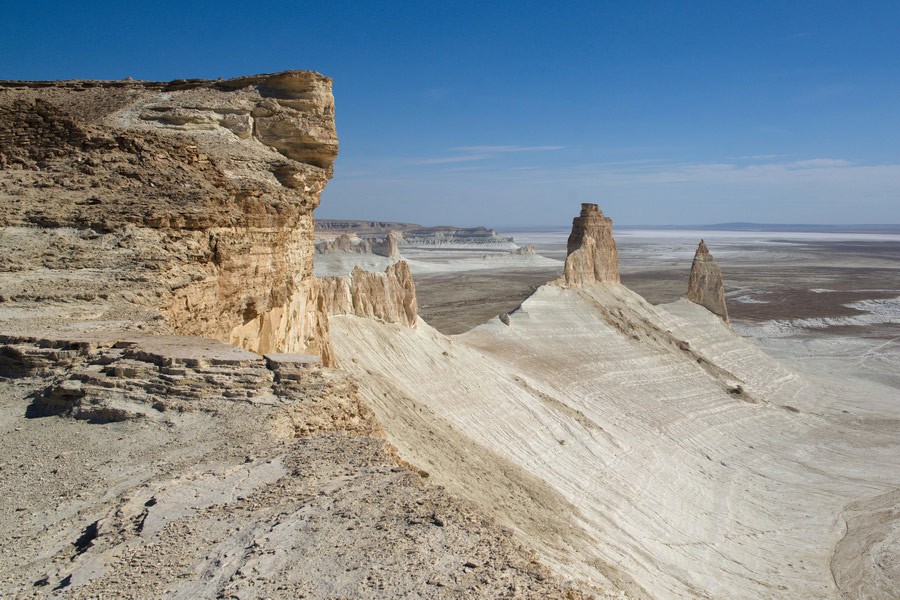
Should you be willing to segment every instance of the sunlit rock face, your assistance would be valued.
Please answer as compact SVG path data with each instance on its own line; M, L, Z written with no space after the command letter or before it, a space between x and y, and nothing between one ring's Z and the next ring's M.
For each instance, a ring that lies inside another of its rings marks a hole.
M0 82L0 226L22 238L22 254L6 259L12 270L57 274L51 289L69 305L53 318L68 323L90 320L114 320L122 326L210 337L256 352L318 353L327 364L331 356L326 317L313 273L314 211L331 173L337 147L331 79L311 71L288 71L226 80ZM81 310L78 296L92 299L91 310ZM42 291L20 289L22 297ZM45 320L34 313L35 324Z
M315 253L320 254L348 253L361 254L373 254L390 258L396 258L400 256L398 245L399 233L391 230L385 237L364 238L354 235L342 234L332 240L317 240L315 246Z
M705 241L701 240L695 253L689 279L687 299L706 308L727 322L729 321L727 309L725 302L723 279L722 273L720 268L706 246Z
M603 215L596 204L583 203L580 215L573 220L572 230L567 243L567 256L564 269L564 282L570 285L580 285L592 283L619 283L618 252L612 233L612 221Z
M350 276L342 277L323 277L319 281L327 313L333 315L348 314L370 318L389 323L397 323L415 329L417 322L417 302L414 282L407 261L400 261L388 267L384 273L374 273L355 267Z

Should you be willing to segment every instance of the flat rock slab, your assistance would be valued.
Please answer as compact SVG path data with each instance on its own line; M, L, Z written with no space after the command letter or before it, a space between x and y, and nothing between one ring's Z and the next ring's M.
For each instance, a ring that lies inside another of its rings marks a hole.
M137 358L156 363L190 365L208 364L219 365L239 365L262 361L262 356L212 339L192 336L183 336L161 335L125 339L118 342L115 347L125 349L127 354L132 354Z
M321 364L321 357L316 355L283 353L270 353L263 355L270 369L275 369L279 367L293 367L291 366L303 367L312 366Z

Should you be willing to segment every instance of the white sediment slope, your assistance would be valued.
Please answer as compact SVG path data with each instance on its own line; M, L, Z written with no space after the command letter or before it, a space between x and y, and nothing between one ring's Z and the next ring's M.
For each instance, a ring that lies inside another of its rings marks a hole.
M397 262L400 257L389 257L368 253L358 253L338 251L333 253L316 255L314 265L314 273L316 277L345 276L349 274L357 267L374 272L382 272L389 266Z
M849 379L843 384L797 373L776 362L705 309L685 300L655 308L620 284L591 284L579 288L550 285L539 288L505 323L496 319L460 336L444 336L420 320L416 329L350 316L333 316L329 326L340 366L358 376L360 391L405 459L430 473L432 480L481 505L530 546L555 570L608 590L623 590L633 598L897 598L900 545L900 407L895 388Z

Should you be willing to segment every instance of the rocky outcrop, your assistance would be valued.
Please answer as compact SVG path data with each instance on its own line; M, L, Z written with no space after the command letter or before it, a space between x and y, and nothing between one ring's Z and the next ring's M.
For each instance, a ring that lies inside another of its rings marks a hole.
M400 256L398 241L402 235L394 231L390 231L386 237L382 240L374 240L372 246L372 253L392 258Z
M342 234L336 238L329 240L324 239L316 241L315 250L317 254L332 254L338 252L342 252L362 254L373 254L390 258L395 258L399 256L398 239L400 234L390 231L385 237L363 238L354 235Z
M515 250L511 251L510 255L511 254L516 255L535 255L536 253L534 246L530 243L520 247Z
M619 283L618 252L612 233L612 220L605 217L596 204L583 203L580 215L573 220L572 230L567 243L567 257L565 263L563 281L569 285L580 285L592 283Z
M437 227L419 227L400 230L401 236L399 240L400 246L415 247L445 247L449 248L475 246L512 250L518 248L512 238L499 235L496 231L484 227L468 228L462 228L450 226L439 226Z
M194 412L217 413L245 404L276 409L273 426L282 437L294 437L339 429L355 435L381 436L381 429L368 407L358 398L354 381L341 371L321 368L320 356L296 354L268 354L264 357L211 339L188 336L144 335L127 332L106 331L101 333L39 336L0 335L0 377L46 382L45 387L32 395L28 417L59 415L100 423L126 421L137 419L170 423L183 413Z
M417 302L414 284L408 263L400 261L386 268L385 273L372 273L356 267L348 277L324 277L319 280L327 312L331 315L351 314L390 323L397 323L415 329L417 320Z
M229 80L0 82L0 225L12 252L4 252L0 271L17 275L0 278L7 301L21 307L14 319L0 320L4 330L113 321L119 327L215 338L255 352L314 353L331 362L327 322L312 269L314 233L313 211L330 176L337 149L331 79L310 71L288 71ZM48 297L60 302L47 313Z
M725 302L723 278L721 270L713 257L709 252L704 240L701 240L695 253L691 268L688 286L687 299L706 308L723 319L724 321L729 322L727 308Z

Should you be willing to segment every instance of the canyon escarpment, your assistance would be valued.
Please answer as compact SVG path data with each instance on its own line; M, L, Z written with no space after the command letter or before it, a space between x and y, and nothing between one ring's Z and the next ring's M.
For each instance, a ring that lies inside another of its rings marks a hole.
M332 169L337 147L331 79L310 71L288 71L228 80L0 82L0 191L0 226L17 251L3 257L3 288L8 310L4 326L20 330L41 329L48 324L71 326L88 321L114 321L119 328L210 337L256 352L286 352L319 354L327 366L332 360L326 317L313 272L313 214Z

